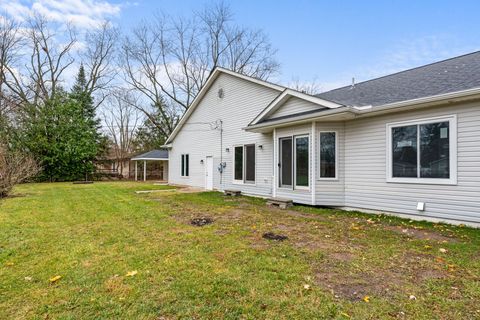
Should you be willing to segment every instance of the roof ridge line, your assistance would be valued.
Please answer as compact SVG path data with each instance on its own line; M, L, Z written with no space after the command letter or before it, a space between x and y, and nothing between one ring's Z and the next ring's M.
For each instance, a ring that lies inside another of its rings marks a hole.
M464 54L449 58L437 61L423 65L403 70L382 76L355 83L355 86L380 79L392 76L406 72L426 67L440 63L441 63L471 55L480 53L480 50L476 50L478 51L475 51ZM347 85L340 87L330 90L316 94L314 95L317 96L327 93L346 88L351 87L351 85Z

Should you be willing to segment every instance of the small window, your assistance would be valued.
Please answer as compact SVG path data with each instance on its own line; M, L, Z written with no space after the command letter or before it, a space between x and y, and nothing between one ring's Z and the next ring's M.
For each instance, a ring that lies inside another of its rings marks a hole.
M255 160L256 162L255 155L255 145L246 145L245 148L245 182L252 183L256 182L255 181Z
M388 125L390 150L389 153L389 178L392 182L445 183L456 183L456 127L455 116L444 118L411 122L404 125Z
M235 146L234 149L234 181L238 183L255 183L256 169L256 160L255 147L254 143L249 145Z
M336 132L321 132L320 135L320 178L328 178L332 179L336 178Z
M184 177L188 177L189 175L189 154L182 154L181 157L181 176Z
M234 180L241 181L243 181L243 146L238 146L234 148Z

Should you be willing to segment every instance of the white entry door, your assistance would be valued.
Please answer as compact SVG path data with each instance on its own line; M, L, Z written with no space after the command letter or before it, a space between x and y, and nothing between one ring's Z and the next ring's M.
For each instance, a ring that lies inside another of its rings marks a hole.
M205 172L205 186L206 190L213 190L213 171L213 157L209 156L206 157Z

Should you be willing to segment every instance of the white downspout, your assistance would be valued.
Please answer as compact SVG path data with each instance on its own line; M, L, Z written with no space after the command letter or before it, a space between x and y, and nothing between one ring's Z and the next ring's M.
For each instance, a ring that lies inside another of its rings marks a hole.
M312 136L311 143L311 183L311 197L312 205L316 205L316 166L317 168L316 159L316 143L317 145L316 138L316 122L314 121L312 122L311 131L311 138Z
M277 148L278 147L276 142L277 140L276 128L274 128L273 133L273 170L272 189L272 195L275 199L276 196L277 180L278 171Z

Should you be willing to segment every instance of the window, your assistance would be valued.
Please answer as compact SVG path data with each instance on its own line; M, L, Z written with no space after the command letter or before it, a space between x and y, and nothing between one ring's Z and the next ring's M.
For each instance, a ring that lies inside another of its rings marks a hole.
M336 141L336 132L321 132L319 142L320 140L320 167L319 174L320 178L325 178L336 179L336 148L337 150Z
M184 177L188 177L189 175L189 154L182 154L181 157L181 176Z
M238 146L234 148L234 180L241 181L243 181L243 146Z
M245 170L245 182L255 183L255 145L246 145L245 148L245 166L244 164Z
M293 144L293 140L292 136L287 138L281 138L280 141L280 187L291 187L293 178L293 159L292 154Z
M294 137L285 137L279 139L279 175L280 179L279 183L280 187L291 188L294 186L299 189L305 188L309 187L309 136L296 136Z
M301 137L296 137L295 140L295 185L301 187L309 187L309 136L303 136Z
M237 183L255 183L256 169L256 163L255 144L248 144L250 145L234 146L234 181Z
M456 183L456 119L454 115L449 117L423 120L401 124L391 124L387 126L389 133L389 173L388 180L392 182L441 183L452 184Z

